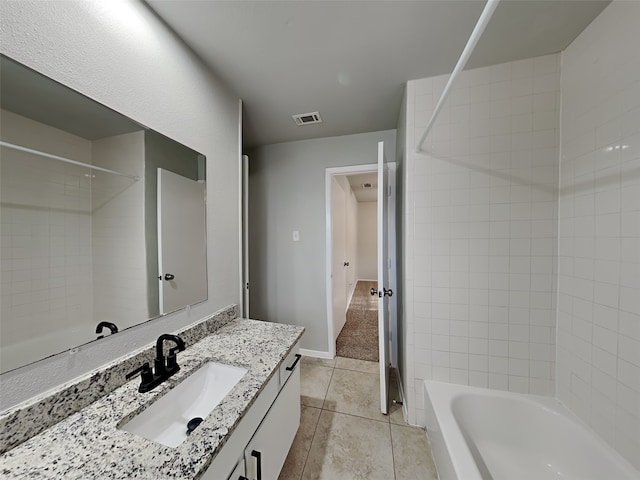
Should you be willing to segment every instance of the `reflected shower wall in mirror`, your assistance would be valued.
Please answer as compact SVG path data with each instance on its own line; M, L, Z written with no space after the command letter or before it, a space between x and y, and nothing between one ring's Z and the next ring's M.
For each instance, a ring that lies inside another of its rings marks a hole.
M95 333L99 322L115 324L120 331L159 315L158 298L159 287L156 188L156 169L162 168L204 183L204 157L193 150L150 130L94 101L5 57L1 57L0 128L0 328L0 373L22 366L110 334L110 329ZM206 251L202 262L206 264Z

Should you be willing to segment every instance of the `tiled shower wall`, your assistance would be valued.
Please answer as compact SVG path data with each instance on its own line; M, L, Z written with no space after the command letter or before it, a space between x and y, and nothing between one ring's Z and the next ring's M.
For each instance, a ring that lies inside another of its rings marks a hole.
M145 143L144 130L105 138L93 142L93 164L140 177L137 181L124 177L95 171L92 181L92 209L93 283L96 294L93 306L93 319L96 324L100 321L113 322L121 329L137 324L150 317L147 305L147 273L145 239L144 182Z
M558 314L558 397L640 469L640 315L640 64L635 50L640 43L640 2L614 2L562 53L562 141L559 208L559 291Z
M114 322L121 329L140 323L149 317L147 305L144 200L144 182L101 172L2 147L1 160L0 262L1 282L0 363L4 372L95 339L95 325L102 320ZM7 142L120 171L142 176L144 171L144 131L101 139L93 142L7 111L1 111L2 139Z
M558 54L463 71L425 144L423 154L414 152L449 75L408 82L407 89L407 145L405 181L405 352L409 422L424 425L422 382L427 379L538 394L554 394L555 352L555 290L557 210L559 94L560 76Z
M2 323L1 329L2 349L2 371L8 370L67 348L70 337L82 343L88 340L85 330L90 327L92 296L91 267L91 215L90 180L79 167L67 165L31 154L19 152L3 147L1 165L1 252L0 267L2 271L1 287ZM7 111L2 111L2 139L8 142L87 162L91 162L91 142Z

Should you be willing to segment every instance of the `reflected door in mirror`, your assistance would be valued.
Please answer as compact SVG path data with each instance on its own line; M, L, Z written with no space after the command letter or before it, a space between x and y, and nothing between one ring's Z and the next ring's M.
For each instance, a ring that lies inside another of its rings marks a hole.
M207 299L205 207L205 184L182 176L158 167L158 248L160 313L165 314Z

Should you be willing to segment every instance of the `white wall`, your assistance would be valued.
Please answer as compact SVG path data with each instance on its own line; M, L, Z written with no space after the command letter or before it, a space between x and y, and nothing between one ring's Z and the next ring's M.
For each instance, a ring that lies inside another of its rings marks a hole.
M465 71L457 82L423 148L430 153L415 154L416 147L449 75L408 82L407 89L407 151L404 175L405 207L404 309L405 388L410 423L424 424L422 382L427 379L539 394L554 394L556 212L559 85L559 55L552 55Z
M377 280L377 202L358 202L358 216L357 220L358 234L357 238L358 266L357 278L367 280Z
M336 340L346 321L346 313L348 297L347 274L347 268L344 264L348 258L347 239L347 234L350 186L344 176L334 176L331 180L331 214L332 270L332 298L333 340Z
M357 273L359 269L358 256L358 248L359 232L358 227L359 223L358 208L358 202L354 192L350 185L348 185L347 196L347 252L346 259L350 265L346 268L347 280L347 307L353 293L358 278Z
M239 301L238 150L238 99L143 3L116 1L105 2L0 2L0 49L2 53L62 83L207 156L207 178L208 301L193 307L190 312L182 312L134 327L130 331L89 345L72 354L64 354L3 376L0 408L4 408L93 369L152 341L161 333L171 331Z
M640 3L615 1L562 53L562 153L560 177L559 230L558 373L558 397L639 469L640 467L640 421L640 65L636 51L640 41Z
M305 326L306 330L302 340L302 348L328 353L328 338L326 310L325 262L325 168L332 167L375 163L377 159L377 141L384 140L388 158L393 158L395 150L395 130L384 131L270 145L258 148L249 153L250 175L250 251L251 315L255 318ZM300 242L292 242L292 230L300 230Z

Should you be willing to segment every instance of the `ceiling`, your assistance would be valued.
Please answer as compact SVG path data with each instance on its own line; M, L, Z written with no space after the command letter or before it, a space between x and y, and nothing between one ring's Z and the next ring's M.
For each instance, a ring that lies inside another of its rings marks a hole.
M378 175L376 171L371 173L367 173L348 175L346 177L358 202L377 202L377 195ZM366 184L371 185L367 187L363 186Z
M245 147L306 139L390 129L396 127L405 81L448 73L452 71L485 4L484 0L362 1L216 1L147 0L150 6L210 67L215 74L243 99ZM467 69L562 51L605 8L609 1L584 0L502 0L468 63ZM324 121L320 124L297 126L290 115L319 111Z

